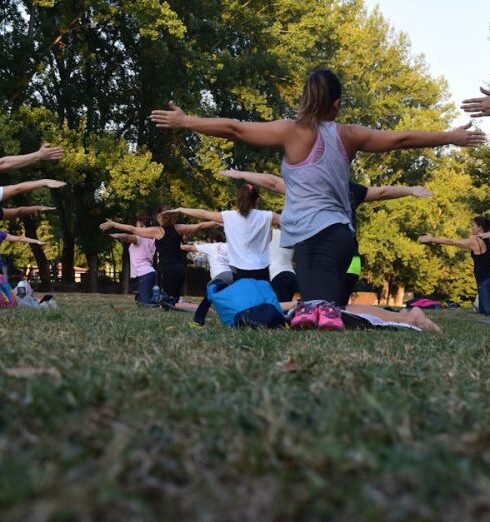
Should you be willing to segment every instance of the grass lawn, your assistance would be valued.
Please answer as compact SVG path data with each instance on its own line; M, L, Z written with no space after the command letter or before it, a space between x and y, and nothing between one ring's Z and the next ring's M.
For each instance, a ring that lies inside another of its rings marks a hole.
M479 323L477 314L461 310L436 311L431 315L445 330L444 337L412 332L351 331L347 333L233 330L218 327L213 318L203 331L187 327L188 314L136 308L129 297L76 295L59 298L60 310L0 310L0 519L5 520L79 520L278 521L447 521L490 520L490 325ZM289 357L296 363L284 366Z

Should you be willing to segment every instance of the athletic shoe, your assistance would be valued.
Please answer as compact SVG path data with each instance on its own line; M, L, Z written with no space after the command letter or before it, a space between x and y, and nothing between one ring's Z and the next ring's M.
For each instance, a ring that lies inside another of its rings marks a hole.
M340 309L331 303L325 302L320 304L315 307L317 318L316 326L320 329L325 330L344 330L345 328L344 324L341 317L341 313Z
M312 328L316 326L317 322L317 316L316 309L308 303L299 303L294 310L293 316L290 323L291 328Z

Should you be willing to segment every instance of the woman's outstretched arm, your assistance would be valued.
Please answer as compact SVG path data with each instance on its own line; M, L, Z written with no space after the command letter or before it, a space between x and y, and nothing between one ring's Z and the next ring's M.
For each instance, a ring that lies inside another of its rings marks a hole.
M63 156L63 149L60 147L53 147L49 144L45 144L37 151L32 153L14 156L7 156L0 158L0 172L3 172L24 167L39 161L52 161L61 159Z
M160 227L136 227L132 225L124 224L108 219L98 227L104 231L109 229L114 228L123 232L130 234L136 235L140 237L154 239L162 239L164 236L164 230Z
M150 117L152 122L159 128L182 128L209 135L247 143L251 145L270 147L285 147L296 125L293 120L279 120L268 122L244 122L228 118L204 118L188 115L180 108L170 101L168 110L153 110Z
M119 240L119 241L131 244L137 244L137 240L136 236L132 234L120 233L113 233L109 234L109 236L114 239Z
M177 232L182 236L187 236L209 228L213 228L217 227L222 226L222 223L215 221L206 221L196 224L176 224L175 227Z
M470 130L471 123L450 131L438 132L409 130L405 131L391 131L375 130L357 125L339 125L339 132L340 137L348 156L351 160L358 151L378 153L401 149L436 147L447 145L455 145L463 147L477 147L485 143L486 137L481 130Z
M476 239L472 238L461 240L455 240L447 238L442 237L438 238L430 235L423 235L418 238L418 242L423 244L427 244L431 243L457 247L458 248L467 249L474 250L472 251L478 250L478 243Z
M280 177L270 174L233 170L223 170L218 172L219 175L230 178L243 180L253 184L279 193L285 193L285 181Z
M30 237L17 236L9 234L6 234L4 240L11 242L15 242L31 244L37 245L41 246L46 244L46 242L36 239L28 238Z
M179 213L193 217L198 219L205 220L216 223L223 223L221 212L209 211L202 209L196 209L184 208L180 207L178 208L166 211L165 213Z

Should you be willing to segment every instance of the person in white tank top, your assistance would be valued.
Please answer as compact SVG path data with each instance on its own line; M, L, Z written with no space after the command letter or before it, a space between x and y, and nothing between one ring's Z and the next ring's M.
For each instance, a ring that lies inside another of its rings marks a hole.
M281 247L280 243L281 229L278 227L272 229L270 247L270 258L271 262L269 267L271 284L278 298L279 302L287 302L295 300L299 291L296 275L293 266L293 249Z

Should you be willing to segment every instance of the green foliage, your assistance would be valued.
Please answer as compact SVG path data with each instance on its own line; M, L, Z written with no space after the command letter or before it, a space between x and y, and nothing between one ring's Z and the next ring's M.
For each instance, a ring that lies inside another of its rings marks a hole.
M70 182L70 188L55 196L60 218L59 226L49 217L54 233L62 231L65 243L71 240L88 253L110 254L110 245L97 230L98 221L109 215L127 220L160 204L228 208L234 204L237 184L214 176L217 170L226 166L277 173L280 152L254 148L180 131L157 131L147 120L151 109L164 106L172 99L190 113L226 116L243 120L293 117L307 72L318 66L328 66L340 74L344 90L340 121L390 129L445 130L454 115L445 80L432 78L422 56L414 56L407 35L395 32L377 9L369 14L362 0L215 1L99 0L91 2L14 0L2 10L0 49L0 144L4 153L28 152L45 139L65 145L66 157L59 165L28 169L21 175L31 177L48 174ZM435 187L436 199L387 203L360 211L361 248L365 256L367 277L377 285L387 281L421 292L442 291L454 296L465 296L474 289L466 274L467 256L445 249L422 247L415 242L418 233L429 231L453 236L466 228L469 215L489 210L488 148L468 156L455 151L409 150L380 155L360 154L354 165L357 180L368 185L397 184L427 184ZM282 204L282 198L262 191L262 207L278 209Z

